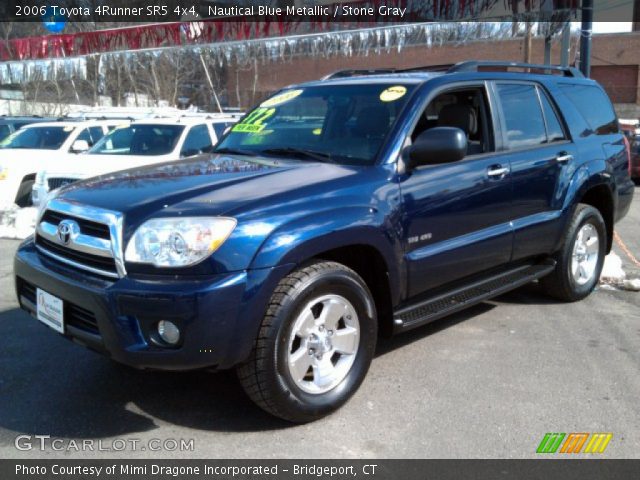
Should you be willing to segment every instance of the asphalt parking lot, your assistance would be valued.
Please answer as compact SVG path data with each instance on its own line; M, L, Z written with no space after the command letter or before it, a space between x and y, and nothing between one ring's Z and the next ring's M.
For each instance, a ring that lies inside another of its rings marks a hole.
M105 457L163 458L180 457L219 458L333 458L337 457L422 458L442 457L513 458L536 457L535 450L546 432L613 432L613 437L603 457L640 457L640 293L600 289L582 303L559 304L539 294L533 284L427 327L390 339L382 339L368 377L355 397L337 413L311 425L293 426L273 418L255 407L244 395L233 373L167 373L134 371L69 342L18 309L13 290L12 255L19 241L0 239L0 458ZM631 252L640 257L640 190L630 213L616 229ZM17 450L14 444L18 435L47 435L61 439L63 451ZM193 451L149 451L150 439L193 439ZM617 244L615 248L629 276L640 274ZM93 439L95 452L77 453L70 445ZM113 451L115 438L137 444L138 450Z

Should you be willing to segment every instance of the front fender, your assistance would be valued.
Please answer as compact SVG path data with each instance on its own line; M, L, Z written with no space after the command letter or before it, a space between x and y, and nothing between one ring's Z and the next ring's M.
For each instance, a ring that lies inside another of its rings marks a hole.
M300 264L330 250L348 246L363 245L375 248L382 256L386 263L393 299L398 298L403 276L401 271L402 259L402 245L393 228L391 222L373 208L363 206L327 210L303 216L282 225L267 237L253 259L250 268L267 268L284 264Z

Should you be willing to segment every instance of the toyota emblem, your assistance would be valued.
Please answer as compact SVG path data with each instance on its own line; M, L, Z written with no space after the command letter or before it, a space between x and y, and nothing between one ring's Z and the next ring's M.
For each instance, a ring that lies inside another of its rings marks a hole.
M67 219L60 222L57 228L57 236L60 242L64 245L68 245L72 239L76 237L79 232L79 226L76 221L71 220Z

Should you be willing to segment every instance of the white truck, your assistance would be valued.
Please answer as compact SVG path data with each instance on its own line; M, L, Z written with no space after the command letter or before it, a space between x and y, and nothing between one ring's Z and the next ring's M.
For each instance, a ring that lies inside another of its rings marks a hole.
M116 128L81 157L68 156L51 162L36 175L32 193L33 205L40 205L49 193L67 184L97 175L139 166L190 157L210 150L217 142L227 127L235 123L240 116L234 115L212 114L214 115L198 115L140 120Z
M71 159L78 159L85 156L80 154L85 152L102 138L107 132L118 124L122 124L123 120L99 120L81 121L66 120L62 121L43 122L25 126L11 134L0 142L0 210L9 210L17 204L20 208L31 205L31 192L37 172L45 170L52 164L63 163Z

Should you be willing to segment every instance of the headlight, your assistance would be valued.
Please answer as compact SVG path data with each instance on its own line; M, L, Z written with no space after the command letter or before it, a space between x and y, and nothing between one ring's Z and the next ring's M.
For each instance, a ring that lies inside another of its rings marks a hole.
M139 227L129 241L125 253L125 261L130 262L152 264L159 267L182 267L195 264L203 260L219 248L230 235L237 223L235 219L222 217L191 217L187 218L163 218L149 220Z

